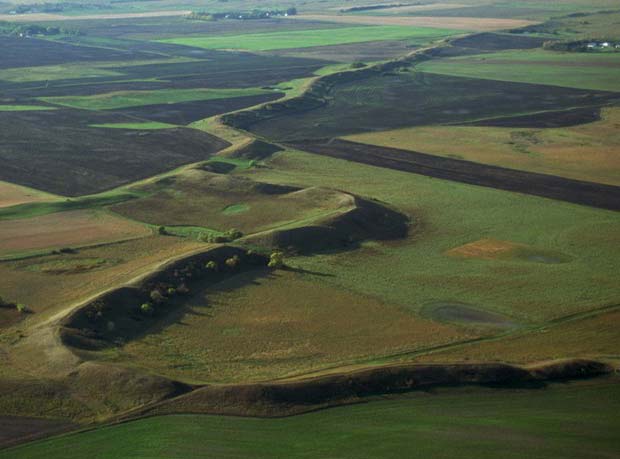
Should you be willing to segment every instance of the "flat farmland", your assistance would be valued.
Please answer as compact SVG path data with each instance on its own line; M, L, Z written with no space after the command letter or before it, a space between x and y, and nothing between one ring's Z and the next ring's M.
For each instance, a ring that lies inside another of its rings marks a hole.
M449 325L431 322L376 299L331 287L320 282L320 276L287 272L272 273L268 271L241 274L206 289L195 291L183 310L169 318L159 332L131 342L119 350L104 353L117 362L125 362L181 380L196 382L242 382L266 380L362 358L367 359L408 349L448 343L476 335L469 331L458 331Z
M162 42L203 48L222 49L243 49L255 51L260 51L295 48L321 46L382 40L417 39L426 39L430 40L453 35L457 32L448 28L442 28L397 26L370 26L368 27L352 27L332 29L317 29L305 31L279 32L252 34L245 34L236 36L204 37L185 37L162 40Z
M240 89L197 89L165 89L154 91L126 91L98 94L93 96L63 97L53 97L41 98L41 100L53 104L74 108L92 110L111 110L132 107L171 104L194 101L206 101L271 94L271 91L256 88Z
M57 197L50 195L40 191L5 182L0 182L0 208L12 206L32 202L43 202L53 200Z
M463 31L489 31L511 29L525 26L535 23L532 21L517 19L488 18L480 17L450 17L441 15L425 17L396 17L384 15L375 16L371 15L334 15L312 14L305 14L294 17L298 20L327 21L348 24L382 26L392 26L440 28Z
M358 142L423 152L444 157L466 160L516 169L542 173L619 186L620 178L617 172L620 168L620 109L613 107L602 109L601 121L564 128L533 129L456 126L432 126L363 134L346 137L346 139Z
M309 456L348 458L375 457L399 459L405 454L411 459L441 457L495 459L499 450L504 458L515 459L522 458L524 445L528 445L539 459L581 459L585 457L616 457L619 445L616 432L620 427L617 417L619 394L617 381L612 379L607 381L557 384L538 390L476 388L440 389L431 393L419 393L277 419L257 419L237 417L198 415L177 415L153 417L40 441L0 453L0 457L8 459L28 459L42 457L53 459L81 459L85 457L101 457L198 458L224 457L231 458L305 458Z
M193 129L166 129L149 131L96 128L89 125L136 121L116 114L66 109L62 110L35 112L0 112L0 121L3 126L3 141L0 147L0 157L4 165L0 173L0 179L59 194L72 196L95 193L143 178L189 163L207 159L217 151L228 146L227 142Z
M606 91L620 91L620 54L614 53L562 53L538 50L520 51L506 51L476 56L456 57L422 63L418 68L426 72L448 75L495 80L579 88Z
M79 211L69 211L25 219L3 221L0 230L0 258L18 254L70 247L77 247L91 244L102 243L148 236L152 232L142 225L101 212Z
M336 84L323 95L325 103L313 110L297 111L292 104L285 110L273 117L249 126L249 130L263 136L282 141L292 141L297 139L330 138L356 133L371 132L402 127L463 123L488 118L497 118L585 106L601 106L617 99L618 95L611 92L566 88L439 75L414 71L407 71L373 76L368 78Z

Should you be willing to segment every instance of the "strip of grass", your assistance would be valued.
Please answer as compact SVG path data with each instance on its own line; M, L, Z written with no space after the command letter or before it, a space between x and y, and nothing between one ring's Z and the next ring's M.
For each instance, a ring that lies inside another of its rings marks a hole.
M446 29L400 26L360 26L339 28L253 34L248 34L232 36L224 36L182 37L160 40L162 42L203 48L222 49L245 49L258 51L319 46L383 40L395 40L413 38L437 38L457 34L463 32Z
M95 195L49 202L38 202L22 204L8 207L0 209L0 221L28 218L45 215L52 213L72 210L100 208L127 201L142 196L139 192L114 191Z
M171 124L167 123L155 122L138 122L136 123L119 123L97 124L91 125L91 127L99 128L118 129L145 130L154 130L174 128L178 126Z
M15 111L36 111L55 110L55 107L42 106L32 105L0 105L0 111L10 112Z
M96 110L108 110L151 105L170 104L193 101L202 101L268 94L270 91L257 88L244 88L242 89L167 89L148 91L121 91L88 96L76 96L44 97L40 99L46 102L74 108Z
M64 459L95 457L103 459L120 457L181 459L186 458L306 458L310 457L353 458L497 458L500 451L502 458L523 458L525 444L536 459L602 457L616 457L620 442L616 433L620 428L620 385L611 381L604 383L582 383L530 391L479 389L440 390L436 395L412 395L280 419L261 419L198 415L180 415L153 417L86 432L58 437L0 452L0 458L23 459L29 458Z
M536 50L530 51L518 50L488 54L427 61L417 67L425 72L456 76L525 83L540 84L596 90L620 91L620 54L570 53L559 53Z

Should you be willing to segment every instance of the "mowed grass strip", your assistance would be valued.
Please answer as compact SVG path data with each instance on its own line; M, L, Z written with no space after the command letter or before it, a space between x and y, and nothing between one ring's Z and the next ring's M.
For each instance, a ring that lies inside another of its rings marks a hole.
M53 107L37 105L0 105L0 111L10 112L15 111L35 111L54 110L57 108Z
M344 139L362 143L422 152L439 156L465 160L515 169L620 186L620 107L602 109L602 121L572 127L540 129L456 126L436 126L409 128L349 136Z
M523 458L524 447L531 448L537 459L580 459L588 457L617 457L620 442L616 434L620 427L620 385L615 381L597 383L575 383L535 390L504 390L473 388L436 390L433 395L417 394L395 397L391 399L331 409L303 415L278 419L264 419L200 415L174 415L148 418L75 434L56 437L0 452L0 458L12 459L41 458L51 459L116 458L124 457L157 459L206 458L338 458L431 459L438 458L497 459L499 450L503 459Z
M360 26L356 27L350 27L283 32L279 32L225 36L181 37L161 40L161 42L204 48L219 49L244 49L258 51L293 48L300 48L362 42L384 40L393 40L421 38L435 38L453 35L460 32L449 29L405 26Z
M439 60L432 60L420 64L418 68L426 72L446 75L525 83L540 84L586 89L612 91L620 91L620 53L608 54L582 53L561 53L539 50L518 50L471 56L465 56Z
M74 108L94 110L108 110L151 105L170 104L192 101L202 101L268 94L270 91L257 88L229 89L202 89L172 89L133 91L120 91L88 96L74 96L44 97L39 99L49 103Z

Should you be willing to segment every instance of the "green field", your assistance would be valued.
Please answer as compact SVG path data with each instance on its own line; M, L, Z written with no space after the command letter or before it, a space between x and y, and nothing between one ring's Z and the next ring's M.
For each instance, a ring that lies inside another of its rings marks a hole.
M130 458L134 459L217 458L399 458L469 458L474 459L523 458L526 450L528 456L543 459L619 458L620 442L617 433L620 428L620 385L611 382L592 384L582 383L536 390L506 390L497 392L489 389L440 390L435 395L416 394L281 419L261 419L190 415L154 417L71 435L63 436L0 452L0 459L81 459L85 458L102 459Z
M256 88L214 89L166 89L147 91L122 91L86 96L41 97L41 100L50 103L74 108L94 110L109 110L150 105L169 104L192 101L202 101L267 94L271 91Z
M419 64L418 69L428 72L447 75L524 83L541 84L587 89L613 91L620 91L620 53L613 54L565 53L537 50L530 51L518 50L471 56L464 56L439 60L433 60Z
M55 110L55 107L51 107L38 105L0 105L0 111L5 111L9 112L16 111L36 111Z
M222 49L245 49L255 51L321 46L383 40L418 39L430 39L444 37L463 32L446 29L410 27L406 26L369 26L367 27L346 27L334 29L318 29L305 31L281 32L224 36L184 37L162 40L162 42L203 48Z

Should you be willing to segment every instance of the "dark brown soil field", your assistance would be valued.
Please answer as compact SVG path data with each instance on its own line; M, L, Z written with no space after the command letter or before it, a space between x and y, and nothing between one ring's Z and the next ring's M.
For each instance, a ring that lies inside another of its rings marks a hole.
M513 49L532 49L541 47L548 38L531 37L527 36L490 33L481 33L457 39L451 42L454 46L465 48L473 48L478 50L491 51L495 51Z
M203 101L196 101L172 104L153 105L117 110L117 112L128 116L141 118L153 121L182 125L186 125L198 120L224 113L241 109L277 99L285 94L273 92L275 93L260 95Z
M620 210L620 187L573 180L560 177L521 171L448 158L443 158L422 153L368 145L335 139L330 141L305 141L291 144L294 148L322 155L438 178L528 194L611 210Z
M62 420L55 420L39 418L8 416L0 416L0 448L5 448L9 446L68 431L75 429L78 425Z
M0 69L38 65L52 65L70 62L99 61L114 61L155 58L154 54L138 51L127 51L103 48L79 46L31 38L27 39L12 37L0 36L0 49L2 49L2 57L0 61Z
M344 73L340 82L334 75L311 95L284 103L273 103L271 108L244 120L242 114L227 118L227 122L241 121L240 126L265 137L282 141L302 141L307 139L340 137L345 135L406 127L439 124L455 124L484 119L505 117L545 111L564 110L577 107L594 107L608 104L619 99L618 94L600 91L593 91L537 85L435 75L412 71L398 72L380 72L363 79L346 78Z
M117 122L129 122L127 118L119 115L81 110L57 110L34 112L0 112L0 124L2 128L2 143L0 147L0 179L67 196L74 196L94 193L138 180L189 163L207 159L214 153L228 146L227 142L200 131L192 129L169 129L149 131L118 129L92 128L87 125Z

